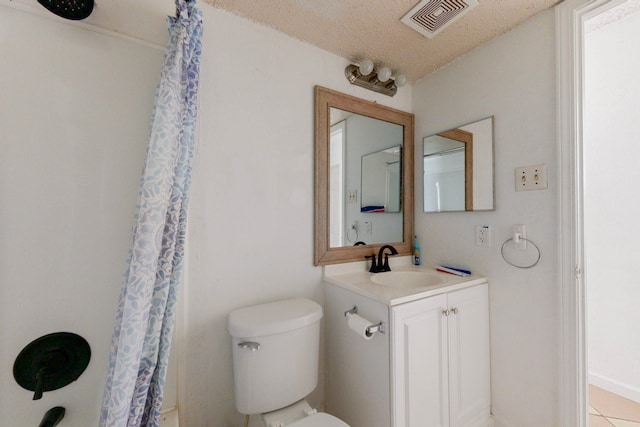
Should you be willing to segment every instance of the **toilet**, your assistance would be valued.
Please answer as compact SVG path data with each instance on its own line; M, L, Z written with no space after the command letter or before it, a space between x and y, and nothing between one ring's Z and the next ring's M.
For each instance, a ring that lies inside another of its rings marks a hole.
M265 427L349 427L346 423L328 413L319 413L309 405L304 398L317 387L320 328L320 320L322 316L322 307L313 301L303 298L295 298L238 309L231 312L228 319L228 331L232 337L235 392L236 407L241 414L261 414Z

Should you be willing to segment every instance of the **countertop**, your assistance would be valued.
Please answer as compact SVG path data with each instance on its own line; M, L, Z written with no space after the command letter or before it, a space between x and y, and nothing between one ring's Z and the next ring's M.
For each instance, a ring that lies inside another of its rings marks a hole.
M380 275L386 273L368 273L368 262L355 262L342 264L328 265L324 267L323 279L327 282L391 306L407 303L412 301L478 285L486 282L486 277L473 275L462 277L436 271L433 266L414 266L411 262L411 255L390 260L391 271L426 271L443 279L444 283L418 288L401 288L376 284L370 279L375 275Z

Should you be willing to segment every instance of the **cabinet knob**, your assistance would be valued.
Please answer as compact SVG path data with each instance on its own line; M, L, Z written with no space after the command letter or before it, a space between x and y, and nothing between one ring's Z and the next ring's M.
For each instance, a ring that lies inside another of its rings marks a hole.
M450 314L450 310L448 309L446 309L442 311L442 314L445 316L449 316Z
M458 314L458 310L459 311L457 307L453 307L451 310L452 313L454 314Z

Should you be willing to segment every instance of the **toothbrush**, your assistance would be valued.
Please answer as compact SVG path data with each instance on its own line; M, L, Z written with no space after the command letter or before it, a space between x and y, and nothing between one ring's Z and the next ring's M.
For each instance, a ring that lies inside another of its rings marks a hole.
M458 271L462 273L464 273L468 275L471 275L471 271L462 269L460 268L453 267L447 266L442 266L445 268L452 270Z
M455 269L450 268L442 266L436 266L436 270L442 272L462 277L465 277L470 275L470 273L469 273Z

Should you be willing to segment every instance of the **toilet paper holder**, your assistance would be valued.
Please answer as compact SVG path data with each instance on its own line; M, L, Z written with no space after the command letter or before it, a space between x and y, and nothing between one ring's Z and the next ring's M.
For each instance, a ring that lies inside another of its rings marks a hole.
M373 333L379 332L383 334L385 333L385 327L384 322L380 321L379 323L375 324L374 325L371 321L372 324L366 328L366 332L369 336L375 334ZM351 309L344 312L344 316L348 318L350 316L353 314L358 314L358 307L354 305Z

